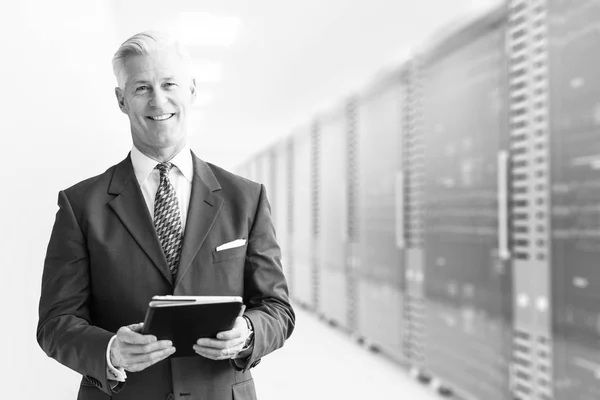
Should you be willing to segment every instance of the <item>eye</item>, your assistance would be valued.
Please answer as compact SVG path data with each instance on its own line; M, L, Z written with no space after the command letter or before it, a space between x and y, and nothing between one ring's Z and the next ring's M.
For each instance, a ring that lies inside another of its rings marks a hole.
M176 83L172 82L167 82L162 86L166 87L170 87L177 86Z
M145 91L149 89L149 87L145 85L143 85L138 87L134 90L137 92Z

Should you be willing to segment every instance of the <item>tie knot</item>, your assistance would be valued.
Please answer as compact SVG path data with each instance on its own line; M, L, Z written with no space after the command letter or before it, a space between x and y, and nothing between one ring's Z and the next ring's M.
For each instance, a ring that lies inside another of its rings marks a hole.
M159 163L155 168L159 170L161 175L168 175L169 172L173 166L173 164L169 162L162 162L164 163Z

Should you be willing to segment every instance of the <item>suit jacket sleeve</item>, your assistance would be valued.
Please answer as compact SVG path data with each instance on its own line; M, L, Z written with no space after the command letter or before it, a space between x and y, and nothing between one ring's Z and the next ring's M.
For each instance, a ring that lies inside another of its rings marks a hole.
M58 198L59 207L47 251L43 272L37 332L37 341L46 354L75 371L87 377L89 381L108 394L112 394L106 375L106 350L113 333L90 324L90 311L88 306L91 294L90 281L89 260L85 236L80 226L66 193L61 191Z
M266 197L265 189L262 184L257 208L249 235L244 278L244 301L247 306L245 315L251 320L254 330L254 345L251 355L245 359L231 364L238 370L246 370L255 366L263 356L281 347L294 330L295 315L288 298L288 287L281 267L281 252L276 240L275 232L271 217L270 206Z

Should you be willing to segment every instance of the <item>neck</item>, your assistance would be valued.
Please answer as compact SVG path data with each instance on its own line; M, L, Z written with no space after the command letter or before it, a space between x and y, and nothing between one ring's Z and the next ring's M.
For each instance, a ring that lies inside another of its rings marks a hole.
M176 145L163 148L152 148L148 146L141 145L137 143L134 143L135 147L142 153L149 157L158 162L165 162L170 160L174 157L185 147L186 143L183 142Z

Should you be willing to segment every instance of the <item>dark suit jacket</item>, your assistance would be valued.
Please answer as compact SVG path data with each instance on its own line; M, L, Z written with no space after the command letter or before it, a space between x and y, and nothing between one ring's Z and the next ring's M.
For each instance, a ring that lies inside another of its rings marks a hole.
M129 157L99 176L84 181L58 194L59 207L47 251L42 282L37 339L43 350L61 363L83 375L78 399L161 399L252 399L256 397L250 369L265 355L282 346L294 328L295 316L288 299L288 287L281 268L280 255L264 187L193 157L195 171L177 279L172 279ZM106 378L106 351L109 340L120 327L143 321L151 296L165 294L242 296L247 307L245 314L252 322L256 334L251 356L238 367L231 361L215 361L198 356L166 359L138 373L128 373L127 381L119 392L112 391ZM248 243L243 247L216 252L216 246L245 237Z

